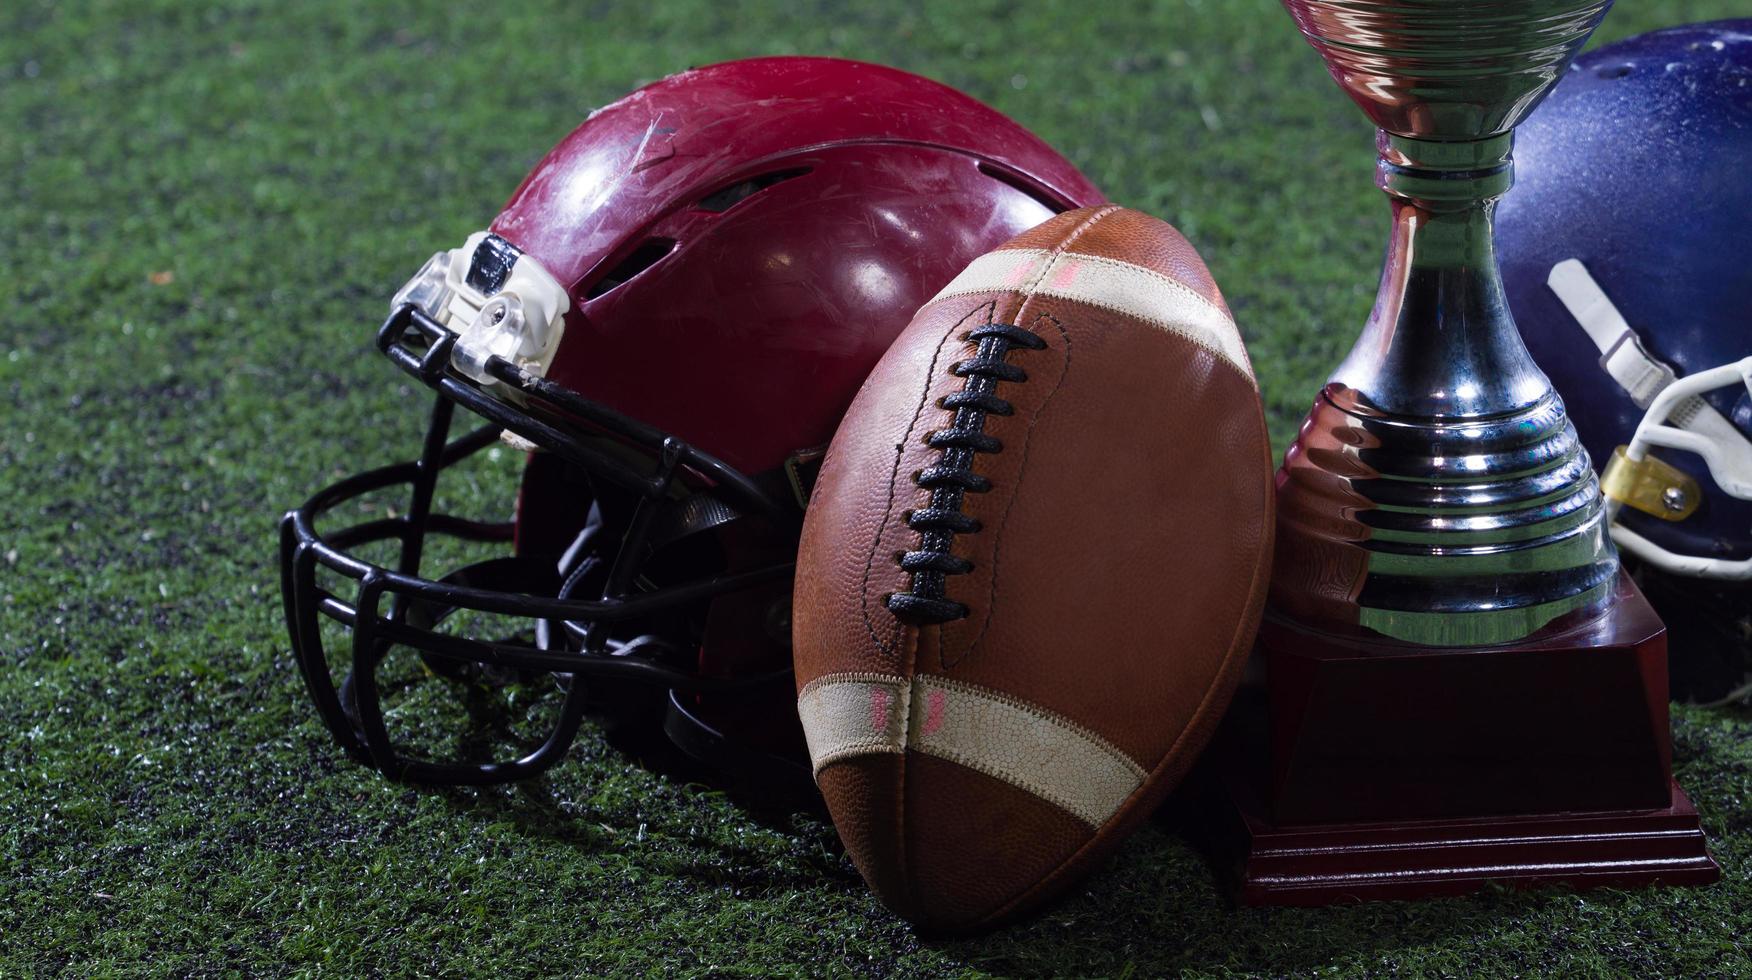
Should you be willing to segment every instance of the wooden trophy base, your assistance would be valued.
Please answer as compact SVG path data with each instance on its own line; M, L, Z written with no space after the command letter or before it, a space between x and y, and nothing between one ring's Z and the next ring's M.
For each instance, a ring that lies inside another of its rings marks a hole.
M1705 884L1719 879L1694 808L1671 778L1664 626L1628 576L1621 575L1608 611L1585 622L1558 623L1521 643L1476 649L1426 648L1360 634L1336 637L1268 617L1258 638L1268 677L1266 691L1244 690L1231 711L1214 760L1233 811L1229 839L1239 844L1239 898L1249 904L1304 905L1459 894L1493 883L1518 887L1561 883L1572 887Z

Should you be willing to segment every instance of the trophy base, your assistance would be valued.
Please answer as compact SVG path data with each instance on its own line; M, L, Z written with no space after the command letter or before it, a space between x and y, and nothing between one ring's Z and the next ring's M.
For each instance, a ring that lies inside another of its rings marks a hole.
M1607 611L1587 621L1560 623L1520 642L1484 648L1428 648L1361 634L1337 636L1268 617L1258 640L1269 678L1265 691L1244 692L1230 713L1215 759L1234 819L1226 835L1239 849L1239 898L1249 904L1319 905L1345 901L1418 898L1474 891L1485 886L1706 884L1720 877L1691 804L1671 779L1664 626L1628 577L1620 575Z

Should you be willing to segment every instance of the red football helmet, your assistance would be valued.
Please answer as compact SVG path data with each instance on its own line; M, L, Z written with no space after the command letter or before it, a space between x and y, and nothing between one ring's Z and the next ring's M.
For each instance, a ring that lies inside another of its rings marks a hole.
M815 460L864 377L917 308L973 258L1059 211L1103 200L1074 166L1010 119L945 86L889 68L832 59L788 57L733 62L672 75L593 114L538 163L487 230L432 258L396 296L377 345L397 366L438 393L420 459L363 473L324 489L282 521L282 586L294 654L325 722L348 753L398 779L486 784L532 774L558 760L592 710L621 716L665 708L665 730L689 751L721 762L782 751L797 728L789 678L789 583L800 515ZM387 730L378 667L395 646L416 650L433 673L460 680L555 674L564 693L547 738L515 762L444 761L410 750ZM433 511L440 472L502 439L529 451L513 521L487 524ZM318 518L364 495L401 487L410 495L402 513L322 533ZM422 556L441 538L509 543L509 553L422 578ZM320 636L323 616L351 629L351 666L338 686ZM507 638L484 639L452 624L483 616L522 624ZM456 403L487 420L485 426L452 441L448 432ZM358 549L387 542L395 557L371 562ZM350 602L330 586L354 580Z

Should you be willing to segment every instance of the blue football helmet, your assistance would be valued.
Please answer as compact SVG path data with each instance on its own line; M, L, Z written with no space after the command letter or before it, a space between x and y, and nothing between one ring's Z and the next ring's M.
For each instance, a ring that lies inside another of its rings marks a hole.
M1579 58L1548 99L1519 129L1514 153L1517 182L1498 213L1497 241L1509 303L1528 348L1555 385L1597 467L1613 518L1612 536L1670 629L1675 697L1708 703L1752 693L1752 411L1752 139L1752 20L1732 20L1660 30L1603 47Z

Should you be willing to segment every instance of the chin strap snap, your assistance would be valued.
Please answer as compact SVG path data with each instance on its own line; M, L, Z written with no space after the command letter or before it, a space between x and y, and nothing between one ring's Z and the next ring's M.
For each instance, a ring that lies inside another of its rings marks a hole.
M409 301L458 335L449 358L454 369L486 387L498 384L486 368L491 358L498 357L535 376L543 376L558 348L570 302L564 287L534 259L493 234L477 231L459 248L435 254L394 296L391 307Z

